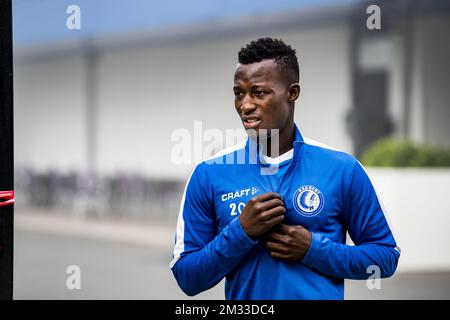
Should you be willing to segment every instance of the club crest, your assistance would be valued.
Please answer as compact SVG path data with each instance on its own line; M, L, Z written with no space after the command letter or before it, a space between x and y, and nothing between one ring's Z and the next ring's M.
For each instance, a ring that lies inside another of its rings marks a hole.
M319 213L323 207L324 203L324 199L323 195L320 190L315 187L311 185L304 185L297 189L298 190L294 193L293 200L293 204L296 211L302 215L307 216L313 216Z

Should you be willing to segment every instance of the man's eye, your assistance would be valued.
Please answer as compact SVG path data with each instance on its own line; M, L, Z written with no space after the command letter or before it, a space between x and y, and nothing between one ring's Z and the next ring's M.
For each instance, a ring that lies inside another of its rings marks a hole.
M265 94L265 92L261 90L255 90L254 93L255 95L260 96Z
M234 93L235 97L240 97L244 94L241 92L240 92L235 91Z

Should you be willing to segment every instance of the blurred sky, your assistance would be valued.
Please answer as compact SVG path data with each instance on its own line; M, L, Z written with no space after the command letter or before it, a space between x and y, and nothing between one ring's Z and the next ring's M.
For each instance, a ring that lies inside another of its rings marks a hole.
M193 1L177 0L164 1L146 0L37 0L13 0L13 9L14 46L25 46L69 40L77 40L115 34L119 34L137 31L162 30L176 26L180 26L203 22L222 20L233 18L240 18L250 15L265 15L284 11L308 9L316 7L342 5L361 2L361 0L255 0L250 1L234 0L197 0ZM72 32L66 28L66 20L69 15L65 11L69 5L79 5L81 12L82 29Z

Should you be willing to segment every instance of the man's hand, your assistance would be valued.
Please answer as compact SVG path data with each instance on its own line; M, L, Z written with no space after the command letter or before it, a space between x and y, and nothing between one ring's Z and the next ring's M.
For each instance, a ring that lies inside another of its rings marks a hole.
M276 225L284 221L284 214L286 210L279 194L274 192L268 192L249 200L239 218L242 227L249 237L254 240L268 231Z
M311 241L311 232L299 225L290 225L280 224L273 229L267 236L266 246L271 256L275 258L290 261L298 261L303 259L308 251Z

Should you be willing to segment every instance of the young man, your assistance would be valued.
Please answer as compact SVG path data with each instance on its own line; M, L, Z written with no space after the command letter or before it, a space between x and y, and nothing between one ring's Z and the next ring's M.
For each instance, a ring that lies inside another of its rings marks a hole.
M226 299L344 299L344 279L366 279L372 274L367 270L379 270L381 277L390 277L396 269L400 253L378 198L368 177L360 163L353 157L303 137L294 122L294 104L300 93L298 64L295 51L281 40L265 38L251 42L238 53L239 61L234 77L235 108L249 134L246 142L229 149L198 165L188 180L181 204L176 235L174 258L170 265L180 287L187 295L195 295L214 286L226 276ZM345 245L347 230L355 246ZM278 139L279 149L270 148L274 139ZM275 168L271 174L263 173L263 169ZM251 156L256 144L258 157ZM245 163L236 160L245 157Z

